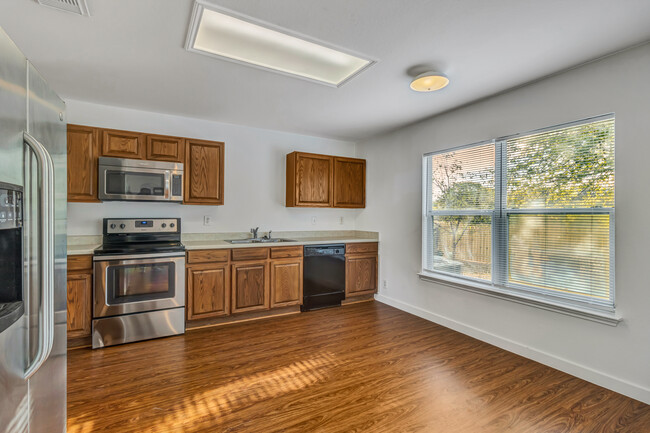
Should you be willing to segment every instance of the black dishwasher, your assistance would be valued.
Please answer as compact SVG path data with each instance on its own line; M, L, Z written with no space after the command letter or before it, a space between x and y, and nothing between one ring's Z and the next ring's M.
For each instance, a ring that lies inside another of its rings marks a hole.
M300 311L307 311L334 306L340 306L341 302L345 297L345 244L329 244L327 245L313 245L304 247L303 292L303 303Z

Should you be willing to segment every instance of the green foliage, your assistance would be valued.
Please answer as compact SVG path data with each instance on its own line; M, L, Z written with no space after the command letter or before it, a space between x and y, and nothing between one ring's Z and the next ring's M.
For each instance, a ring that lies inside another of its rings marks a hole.
M614 207L614 124L612 120L608 120L565 129L551 133L545 133L507 141L507 208L575 208Z

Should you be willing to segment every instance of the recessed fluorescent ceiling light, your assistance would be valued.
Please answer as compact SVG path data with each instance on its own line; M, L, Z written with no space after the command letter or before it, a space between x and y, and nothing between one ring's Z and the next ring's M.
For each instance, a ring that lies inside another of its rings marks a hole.
M376 62L375 61L346 53L326 46L321 42L308 41L306 37L272 25L241 16L230 11L215 10L213 6L196 1L187 39L186 49L190 51L298 77L337 87Z

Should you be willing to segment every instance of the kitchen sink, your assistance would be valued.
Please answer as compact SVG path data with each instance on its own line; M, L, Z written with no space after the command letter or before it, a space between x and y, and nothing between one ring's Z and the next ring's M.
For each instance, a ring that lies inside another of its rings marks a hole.
M269 243L292 242L296 242L295 240L280 238L265 239L263 238L248 238L250 239L245 239L225 240L232 244L241 244L262 243Z

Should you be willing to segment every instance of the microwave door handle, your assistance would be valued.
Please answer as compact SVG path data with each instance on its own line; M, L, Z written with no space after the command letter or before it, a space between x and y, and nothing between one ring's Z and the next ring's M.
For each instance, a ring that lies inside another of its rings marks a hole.
M170 181L171 177L170 170L165 170L165 183L164 194L164 198L168 200L171 200L171 188Z
M24 131L24 142L35 154L40 172L40 195L39 199L40 221L39 230L42 243L40 254L40 269L42 288L39 321L39 341L37 353L24 373L24 378L27 379L34 375L49 356L53 346L54 332L54 166L50 155L43 145L28 133Z

